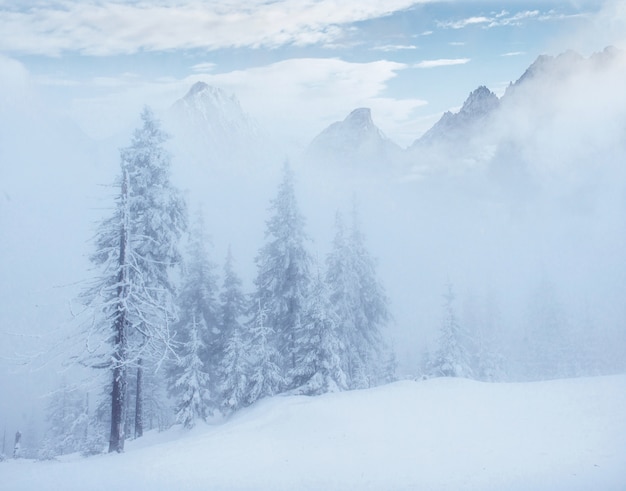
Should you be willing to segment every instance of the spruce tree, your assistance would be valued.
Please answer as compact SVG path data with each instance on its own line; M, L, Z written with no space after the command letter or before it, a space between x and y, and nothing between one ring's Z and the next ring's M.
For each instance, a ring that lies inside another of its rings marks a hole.
M346 230L341 214L337 213L335 226L336 230L331 252L327 258L327 266L326 281L330 290L330 300L339 324L339 333L345 347L343 362L348 381L349 388L365 388L377 384L382 378L385 354L387 349L382 334L382 330L390 318L386 294L377 276L375 262L366 249L365 240L360 228L355 209L350 230Z
M197 417L206 420L213 404L209 387L209 375L205 370L205 365L199 355L206 349L201 337L201 332L206 329L203 319L198 322L194 314L187 331L187 339L182 346L177 364L178 369L178 376L173 383L173 392L177 394L177 420L187 428L191 428L195 425Z
M246 404L252 404L262 398L272 396L280 392L285 385L285 381L280 368L280 358L275 341L276 337L274 329L270 326L266 308L259 302L257 306L257 310L249 325L249 349L248 354L250 362L248 372L248 383L246 395Z
M438 342L438 348L430 363L429 370L430 376L457 377L461 377L472 378L473 374L470 355L467 348L468 342L467 334L458 321L454 305L455 296L452 285L448 284L444 296L443 315Z
M175 287L170 278L171 271L180 261L178 242L186 227L186 206L180 194L170 181L170 158L163 145L167 137L150 110L146 108L141 114L142 124L134 133L130 146L121 150L121 175L118 181L120 191L113 215L102 222L96 237L96 251L90 259L102 272L85 295L97 314L93 324L95 330L102 334L110 348L99 352L101 360L92 361L93 365L110 369L112 373L110 451L122 452L124 448L127 401L127 370L135 367L140 385L144 362L163 359L172 346L170 326L177 315L173 299ZM135 414L136 426L142 424L142 414ZM97 334L91 330L88 334L90 345ZM141 398L141 385L135 390ZM142 404L136 404L136 410L142 411Z
M224 337L225 345L219 368L221 403L222 410L228 413L237 410L246 404L246 400L248 380L247 375L248 366L247 354L250 348L249 340L242 324L242 320L246 310L246 299L241 289L241 281L234 271L232 253L229 247L224 267L223 287L220 296L220 315L221 327Z
M299 394L316 395L328 392L338 392L347 388L347 380L342 364L342 359L344 347L338 333L338 324L336 316L331 306L327 287L319 273L314 281L302 324L297 335L297 349L296 368L293 373L294 384L298 389Z
M288 163L284 163L282 180L276 197L271 203L270 210L272 214L266 225L266 243L261 249L256 259L258 271L255 283L256 290L253 295L253 316L263 311L264 319L256 319L251 324L257 329L259 322L272 330L274 334L267 342L275 342L275 348L280 355L278 363L286 389L292 388L291 376L296 368L297 349L298 341L296 337L302 323L302 318L306 305L310 280L310 269L311 259L304 244L309 240L304 230L304 219L299 211L295 195L293 174Z
M186 258L184 263L182 285L178 297L179 319L176 325L176 342L184 344L189 341L191 329L196 329L202 347L198 355L204 366L204 370L209 378L209 385L207 389L211 391L211 399L216 395L217 377L214 376L223 350L221 332L219 327L217 295L218 289L214 264L210 260L207 246L208 242L202 216L198 211L190 229ZM181 367L174 363L171 375L174 379L179 379Z

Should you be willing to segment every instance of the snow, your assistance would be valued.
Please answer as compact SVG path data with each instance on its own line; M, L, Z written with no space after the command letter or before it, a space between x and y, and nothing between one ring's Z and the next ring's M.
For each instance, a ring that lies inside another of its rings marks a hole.
M50 462L11 460L0 463L0 489L9 491L139 490L276 490L461 490L624 490L626 481L626 375L527 383L491 384L452 378L399 382L373 389L315 396L283 396L266 399L215 425L200 425L189 432L177 426L164 433L149 433L140 440L128 442L126 453L83 458L74 455Z

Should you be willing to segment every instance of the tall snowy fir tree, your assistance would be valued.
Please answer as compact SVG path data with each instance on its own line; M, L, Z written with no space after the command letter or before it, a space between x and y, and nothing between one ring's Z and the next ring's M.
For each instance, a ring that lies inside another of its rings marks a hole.
M342 364L342 356L344 352L344 346L339 336L337 319L330 303L328 290L320 272L313 281L302 324L297 334L296 367L294 371L294 384L298 389L299 394L316 395L329 392L338 392L347 388L347 380Z
M448 284L444 296L443 315L438 342L438 347L429 364L429 372L431 376L456 377L461 377L472 378L473 374L470 354L467 349L468 343L468 335L459 323L455 309L454 303L455 297L452 285Z
M186 340L179 349L180 353L177 362L178 376L173 382L173 390L177 395L177 420L187 428L194 427L197 419L206 420L212 408L213 404L209 387L209 376L200 355L206 348L201 338L201 332L206 329L206 325L192 314L191 323L187 327Z
M146 108L141 114L142 126L135 131L130 146L121 150L121 176L118 182L120 190L114 215L101 224L96 237L96 251L91 258L93 263L101 269L101 274L85 295L91 305L100 313L93 325L104 334L110 349L101 354L103 359L92 363L96 366L109 368L112 373L110 451L122 452L124 448L127 399L127 372L130 367L137 371L135 427L139 436L142 431L141 379L144 363L162 360L171 348L170 325L175 318L174 285L170 278L171 270L179 264L181 257L178 248L179 239L186 228L186 206L180 194L170 181L170 158L163 145L167 137L150 110ZM90 339L96 334L91 331Z
M252 404L262 398L279 394L285 385L285 379L281 372L279 353L275 341L276 337L274 329L270 326L266 308L258 301L257 310L249 324L249 347L248 356L250 361L248 372L248 384L246 392L246 404Z
M205 231L202 215L197 213L190 229L189 239L186 258L183 270L184 274L180 293L178 297L179 319L175 326L177 347L183 347L180 356L191 363L191 344L197 351L193 356L197 357L202 365L201 369L203 386L198 389L207 405L204 412L211 412L215 403L217 378L215 374L223 351L221 334L218 321L218 306L216 298L218 290L214 264L210 261L207 247L208 241ZM198 371L199 367L181 364L179 360L170 367L169 373L171 393L178 398L189 389L183 386L181 380L187 380L194 383L198 382L197 377L183 375L186 370ZM199 339L192 342L194 336Z
M244 329L242 321L246 311L246 298L242 291L242 283L234 270L232 253L229 247L224 267L223 287L220 296L220 325L224 338L224 352L220 362L218 373L220 382L219 391L221 395L221 409L227 413L236 411L246 404L247 389L248 381L247 372L248 368L247 357L250 347L248 334Z
M387 297L382 286L377 277L375 263L365 246L365 239L360 229L355 208L350 231L346 230L341 214L337 213L335 226L336 230L331 252L327 258L327 266L326 281L330 290L330 300L339 324L339 333L345 347L343 362L348 381L348 387L352 389L369 387L378 384L385 376L385 359L389 353L382 334L382 330L390 319Z
M284 389L293 389L292 376L296 367L297 351L299 344L296 337L302 323L302 318L306 305L310 280L310 270L311 258L305 246L308 238L304 230L305 221L298 208L295 195L293 174L289 164L284 163L283 174L276 198L271 203L270 210L272 214L266 224L266 243L261 249L256 259L258 271L255 281L256 290L253 295L253 316L262 312L266 319L261 323L266 325L274 331L273 341L280 356L279 365L285 384ZM251 323L257 327L258 319Z

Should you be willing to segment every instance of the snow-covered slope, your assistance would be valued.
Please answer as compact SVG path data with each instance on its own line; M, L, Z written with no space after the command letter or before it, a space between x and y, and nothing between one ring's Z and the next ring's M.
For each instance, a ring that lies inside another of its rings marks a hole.
M359 108L354 110L342 121L333 123L312 140L307 151L308 157L313 160L325 163L349 165L353 165L358 168L371 167L383 168L391 162L396 161L401 152L400 147L386 137L383 133L373 122L370 108Z
M375 389L327 395L315 398L288 396L265 400L218 425L198 427L189 433L177 428L161 434L150 434L135 442L129 442L124 455L105 455L89 458L69 457L57 462L6 461L0 464L0 489L15 491L99 491L148 489L152 491L216 490L294 491L299 490L483 490L622 491L626 485L626 375L614 376L520 384L488 384L460 379L440 379L400 382Z

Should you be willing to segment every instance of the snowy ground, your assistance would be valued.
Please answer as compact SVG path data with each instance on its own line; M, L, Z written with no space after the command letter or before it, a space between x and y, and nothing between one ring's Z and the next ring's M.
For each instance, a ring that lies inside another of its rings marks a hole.
M405 381L374 389L309 398L299 396L279 397L261 402L241 412L221 425L199 427L190 432L175 427L167 432L149 434L136 442L128 442L126 454L83 458L71 456L55 462L7 461L0 464L0 491L88 490L213 491L232 490L267 491L332 490L385 491L418 490L514 490L525 491L626 490L626 375L521 384L488 384L459 379L437 379L417 382Z

